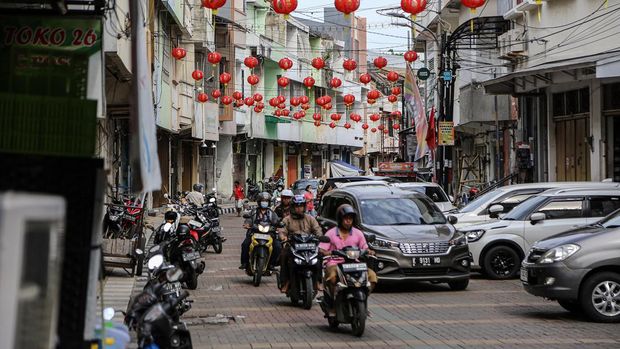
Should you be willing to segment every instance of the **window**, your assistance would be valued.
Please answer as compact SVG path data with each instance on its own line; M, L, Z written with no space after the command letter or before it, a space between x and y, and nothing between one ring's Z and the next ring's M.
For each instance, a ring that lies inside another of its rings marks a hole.
M325 198L323 204L321 208L321 217L331 220L336 221L336 211L339 206L343 204L351 204L350 200L346 198L338 196L332 196Z
M521 193L508 198L507 198L500 203L504 208L504 213L511 211L512 209L535 194L536 193Z
M577 90L573 90L559 93L554 93L552 97L553 111L553 116L569 116L577 114L589 113L590 105L589 99L590 97L588 87Z
M552 201L546 204L537 211L542 212L546 214L546 219L561 219L578 218L583 217L582 211L583 209L583 199L573 199L569 200L558 200Z
M432 224L445 224L446 220L442 213L427 198L413 197L411 198L379 199L370 199L361 201L361 217L364 223L370 225L409 225Z
M590 217L602 217L606 216L620 208L620 197L591 197L590 200Z

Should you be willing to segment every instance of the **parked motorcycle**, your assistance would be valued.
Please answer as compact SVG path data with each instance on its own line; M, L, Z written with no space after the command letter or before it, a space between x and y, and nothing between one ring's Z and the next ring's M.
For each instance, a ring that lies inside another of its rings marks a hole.
M276 236L275 226L271 226L269 223L261 222L262 223L255 224L250 228L251 240L249 252L250 257L246 272L248 275L253 277L253 285L259 287L263 276L269 276L271 273L268 268L269 263L273 249L273 243ZM250 218L251 214L245 214L244 218Z
M165 262L164 257L164 251L168 242L164 242L160 245L155 245L150 248L147 256L148 280L144 288L154 287L154 285L159 283L163 284L163 288L160 294L160 301L165 302L175 298L179 298L183 292L182 289L181 284L178 280L172 281L167 281L166 273L171 269L175 269L175 266ZM176 312L172 314L173 318L178 321L179 317L191 309L192 300L185 299L177 304Z
M104 238L116 238L121 236L123 231L122 222L123 216L125 212L124 207L118 204L113 203L107 205L106 209L106 213L104 217L103 224L103 234Z
M293 257L293 263L291 267L292 276L289 282L290 286L286 295L290 298L293 305L297 305L301 299L304 309L311 309L313 301L317 293L316 285L321 274L318 268L320 266L318 238L313 235L302 233L300 234L292 234L289 243L290 252ZM278 287L281 288L280 278L278 274ZM329 242L329 238L324 238L325 242Z
M320 305L328 321L330 328L334 329L338 327L340 323L351 324L353 334L359 337L363 335L367 316L367 302L370 289L370 283L368 280L368 269L366 263L362 263L358 260L368 255L368 250L361 251L358 247L349 246L341 250L336 250L332 251L332 256L344 258L345 262L338 265L337 281L337 285L335 289L335 294L332 294L327 286ZM333 302L336 312L336 316L330 316L329 311ZM369 241L374 240L369 237Z
M246 181L247 187L247 198L251 201L256 201L257 196L261 193L261 188L249 178L248 177Z
M194 238L199 244L201 252L206 251L209 246L213 246L215 252L218 254L222 253L223 247L223 242L227 240L222 235L222 228L220 225L219 215L214 217L213 212L208 206L196 212L195 220L191 220L188 224L191 230L191 233Z

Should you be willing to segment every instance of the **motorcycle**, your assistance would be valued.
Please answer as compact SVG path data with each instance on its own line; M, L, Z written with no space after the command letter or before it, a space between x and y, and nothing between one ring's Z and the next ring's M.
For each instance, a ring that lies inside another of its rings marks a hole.
M149 348L172 349L193 349L191 335L185 323L175 320L175 310L180 302L187 298L189 294L184 290L179 297L172 297L167 301L160 301L164 283L155 283L150 286L145 288L140 294L132 298L128 306L125 321L126 325L137 332L138 348L143 349ZM177 268L168 270L165 274L166 276L166 282L177 282L182 275L182 271Z
M334 329L338 327L340 323L351 324L353 334L358 337L362 336L364 332L367 315L367 302L370 289L370 283L368 280L368 268L366 263L360 263L359 259L367 256L368 250L361 251L358 247L349 246L341 250L336 250L332 251L332 256L336 257L340 257L344 259L344 263L339 264L337 270L337 282L334 295L327 286L320 305L328 321L330 328ZM336 312L336 316L330 316L329 311L333 303ZM369 238L368 241L372 242L375 239Z
M303 308L308 310L312 308L312 303L317 293L316 284L320 275L320 270L317 269L319 265L319 249L318 242L321 240L312 235L303 233L301 234L293 234L289 243L290 252L293 257L293 263L291 269L292 278L289 281L290 286L286 295L290 298L293 305L297 305L302 299ZM280 278L278 274L278 287L281 288ZM328 237L325 242L330 242Z
M160 301L165 302L181 296L182 292L181 284L178 280L172 281L167 281L166 273L171 269L175 269L175 266L170 264L165 263L163 254L168 242L164 242L160 245L155 245L150 248L147 258L148 276L148 280L144 288L154 287L155 284L160 283L164 285L160 297ZM178 321L180 316L190 310L193 301L184 298L177 306L176 311L172 314L175 321Z
M213 217L212 211L207 208L206 209L198 210L196 214L195 220L191 220L188 224L191 230L191 233L194 238L199 244L201 252L207 251L208 246L213 246L214 250L217 254L221 254L223 249L223 244L227 239L222 236L222 228L220 225L219 217Z
M256 199L258 195L261 191L260 187L249 178L246 180L247 188L247 198L251 201L256 201Z
M106 213L104 217L103 224L103 234L104 238L116 238L121 236L123 231L122 223L122 219L125 211L123 207L117 204L113 203L107 205L106 209Z
M267 223L262 222L258 224L254 224L250 229L251 239L249 254L250 256L248 266L246 270L247 275L252 276L254 286L259 287L263 276L269 276L271 273L268 268L269 263L273 249L273 244L276 234L275 227ZM244 218L250 218L251 214L245 214Z
M164 241L168 241L164 253L166 260L183 270L183 276L180 282L184 282L188 288L193 290L197 288L198 282L198 276L204 272L205 266L205 262L200 260L201 256L195 240L189 232L191 230L188 226L188 233L181 233L180 225L175 231L172 231L165 236ZM166 223L163 228L165 228L169 223Z

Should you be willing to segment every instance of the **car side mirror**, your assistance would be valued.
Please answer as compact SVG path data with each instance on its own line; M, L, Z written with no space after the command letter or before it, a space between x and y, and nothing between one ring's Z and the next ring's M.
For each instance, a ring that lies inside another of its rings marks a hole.
M546 219L546 214L542 212L534 212L530 217L530 221L532 225L536 224Z
M366 238L367 243L374 243L376 240L376 235L374 234L368 234L367 233Z
M490 206L488 210L490 218L498 218L500 213L501 213L505 210L504 209L503 205L497 204L493 204L495 205Z
M326 243L327 243L331 242L330 238L324 235L318 238L319 242Z
M449 224L453 225L457 224L458 220L458 218L452 215L450 215L447 217Z

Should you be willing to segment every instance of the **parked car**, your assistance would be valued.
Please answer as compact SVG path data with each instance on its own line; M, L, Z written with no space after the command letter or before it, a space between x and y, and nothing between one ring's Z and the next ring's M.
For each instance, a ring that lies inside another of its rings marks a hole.
M336 225L336 211L339 206L346 203L352 205L360 213L356 225L366 234L374 234L376 239L372 246L376 253L377 260L376 269L379 279L389 281L427 281L439 283L446 283L454 290L463 290L468 286L470 274L470 254L465 236L457 231L452 225L455 221L453 217L446 218L440 210L425 195L415 192L409 192L386 185L364 185L356 186L352 184L343 188L331 190L323 197L318 219L325 230Z
M620 188L620 183L614 182L551 182L547 183L535 183L511 185L498 188L492 191L488 192L477 198L464 207L460 209L458 213L452 214L458 218L457 229L470 225L489 221L497 218L499 215L508 213L515 207L532 196L541 193L546 190L557 188L582 187L601 188Z
M334 177L326 179L321 185L317 199L321 200L322 196L327 192L331 190L337 188L336 183L345 183L365 181L384 181L389 183L393 183L400 182L399 180L389 177L373 176L353 176L349 177Z
M572 312L582 312L591 319L598 322L620 322L620 211L617 211L604 219L594 224L545 239L536 242L523 263L520 274L524 288L530 294L558 301L561 306Z
M319 183L319 179L299 179L294 183L292 187L292 191L297 195L298 194L303 194L307 186L310 185L314 196L316 197L318 191Z
M452 203L448 196L443 189L437 183L427 182L405 182L401 183L393 183L393 185L397 187L406 191L416 191L426 195L428 197L440 208L442 212L447 213L455 213L456 207Z
M620 189L567 188L569 189L552 189L528 199L497 221L469 226L459 230L466 235L469 243L469 248L473 256L473 268L480 267L483 273L492 279L502 279L513 278L518 274L521 262L527 252L536 241L552 236L565 231L596 222L620 207Z

